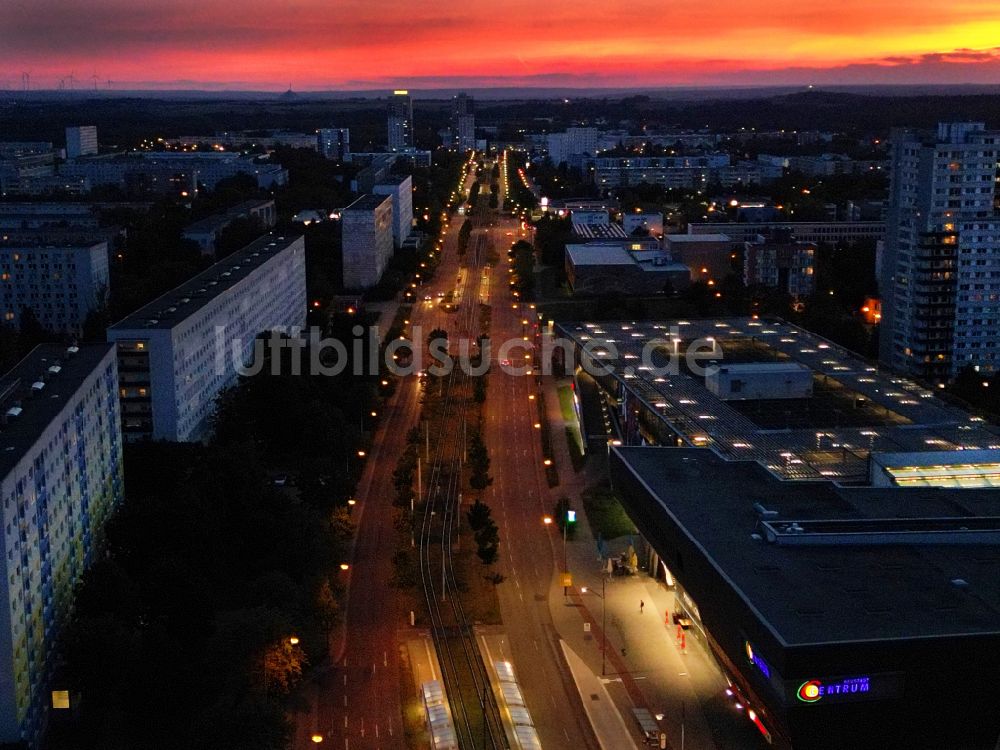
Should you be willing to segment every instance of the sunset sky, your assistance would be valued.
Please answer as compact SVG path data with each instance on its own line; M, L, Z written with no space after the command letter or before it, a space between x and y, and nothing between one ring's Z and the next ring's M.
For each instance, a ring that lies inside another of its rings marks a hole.
M728 0L712 3L696 0L549 0L498 0L494 2L431 2L415 0L1 0L0 11L0 76L10 88L20 87L22 72L30 72L32 89L54 88L72 73L78 88L93 87L93 75L117 88L295 89L299 90L512 85L517 86L631 86L916 83L1000 83L1000 4L995 0Z

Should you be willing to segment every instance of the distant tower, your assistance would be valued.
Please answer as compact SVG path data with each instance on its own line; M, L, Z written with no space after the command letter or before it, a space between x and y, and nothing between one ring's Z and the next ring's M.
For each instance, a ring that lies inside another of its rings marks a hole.
M882 299L882 317L879 336L880 360L894 370L931 381L944 382L953 378L965 367L972 366L986 374L1000 371L1000 353L995 347L1000 318L1000 206L997 202L998 160L1000 156L1000 131L988 131L984 123L941 123L936 133L896 130L891 134L891 182L886 239L881 261L879 282Z
M82 156L96 155L98 151L97 131L96 126L72 126L66 128L66 153L67 159L75 159Z
M387 143L390 151L399 151L413 147L413 113L412 100L407 90L395 90L389 102L387 125L388 136Z
M473 97L461 92L453 98L452 117L452 135L453 145L460 151L474 150L475 146L475 129L474 102Z
M350 130L346 128L325 128L317 131L318 148L325 158L343 162L350 161Z

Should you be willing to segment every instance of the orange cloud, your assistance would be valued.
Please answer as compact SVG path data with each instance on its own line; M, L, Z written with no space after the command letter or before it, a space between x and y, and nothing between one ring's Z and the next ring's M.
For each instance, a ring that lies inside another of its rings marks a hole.
M491 3L414 3L408 0L156 0L35 0L0 3L0 28L4 28L0 75L15 78L28 69L37 85L51 85L72 71L82 77L95 68L102 79L166 86L203 82L239 88L293 86L300 89L378 86L391 82L428 80L515 81L561 76L585 85L696 85L731 82L772 83L775 74L825 77L825 71L839 76L842 83L870 80L876 70L903 67L918 80L979 81L998 64L994 45L1000 37L1000 6L991 0L951 0L943 14L940 0L839 0L741 0L708 4L700 0L632 0L628 2L504 0Z

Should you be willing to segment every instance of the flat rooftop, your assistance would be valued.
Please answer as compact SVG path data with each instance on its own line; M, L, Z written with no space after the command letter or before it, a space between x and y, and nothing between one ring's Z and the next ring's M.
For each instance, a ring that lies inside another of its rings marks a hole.
M137 310L109 328L111 330L170 329L205 306L208 302L231 288L250 275L263 263L287 249L292 244L301 239L301 235L287 236L266 235L201 272L184 283Z
M75 349L59 344L43 344L36 347L9 371L0 376L0 414L7 415L10 409L20 408L20 412L14 418L6 417L4 424L0 424L0 477L5 477L30 449L45 429L65 406L67 402L113 347L112 343L79 344ZM37 389L34 384L42 382L45 386Z
M53 240L54 234L52 230L47 228L30 230L0 230L0 249L45 249L57 252L69 252L83 248L91 248L108 242L108 237L92 236L97 232L102 231L97 228L86 228L80 229L64 228L65 238L60 237L58 243Z
M375 186L377 187L382 185L391 186L399 186L411 179L411 175L387 175L387 176L378 180Z
M253 211L273 203L273 199L260 199L244 201L223 211L208 216L200 220L191 223L184 228L184 233L198 233L218 230L226 226L235 219L247 216Z
M855 482L869 477L868 453L1000 449L1000 431L981 418L942 401L932 391L911 380L882 372L872 363L823 338L784 322L736 318L730 319L558 323L559 333L581 346L589 345L596 358L612 369L615 377L690 446L709 447L725 457L758 461L784 479L832 479ZM810 398L730 402L719 399L706 389L703 377L689 370L683 355L696 340L709 349L715 346L718 356L701 364L798 363L813 371L814 393ZM658 372L676 346L682 357L673 372ZM643 363L643 350L649 347L651 363Z
M570 258L573 265L578 266L635 265L635 260L621 244L612 244L590 243L586 244L566 244L566 251Z
M366 194L361 196L352 203L346 207L343 211L372 211L380 207L387 201L391 201L391 197L387 196L370 194Z
M1000 633L1000 548L995 544L963 544L890 541L882 544L853 544L849 535L870 526L882 529L941 527L932 529L946 534L950 525L994 527L1000 515L1000 491L844 487L832 482L783 483L752 461L726 461L708 449L691 448L628 447L612 449L620 468L642 482L651 498L625 498L626 504L653 501L662 511L662 519L646 530L655 549L659 527L675 526L696 545L779 640L787 646L828 643ZM846 543L784 544L767 542L755 502L775 514L765 522L777 528L797 520L804 533L836 531L845 535Z
M702 234L698 235L684 234L670 234L664 235L664 240L672 244L695 244L718 243L733 243L729 235L716 233L717 234Z

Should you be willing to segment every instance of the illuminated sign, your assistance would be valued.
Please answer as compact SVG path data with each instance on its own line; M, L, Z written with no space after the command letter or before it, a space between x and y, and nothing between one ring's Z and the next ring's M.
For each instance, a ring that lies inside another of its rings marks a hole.
M800 701L806 703L815 703L824 699L837 698L867 694L871 692L871 680L869 676L856 676L827 681L819 680L810 680L802 683L799 687L796 694Z
M759 669L765 677L770 678L771 676L771 670L768 664L754 650L749 641L745 641L745 651L749 661Z

